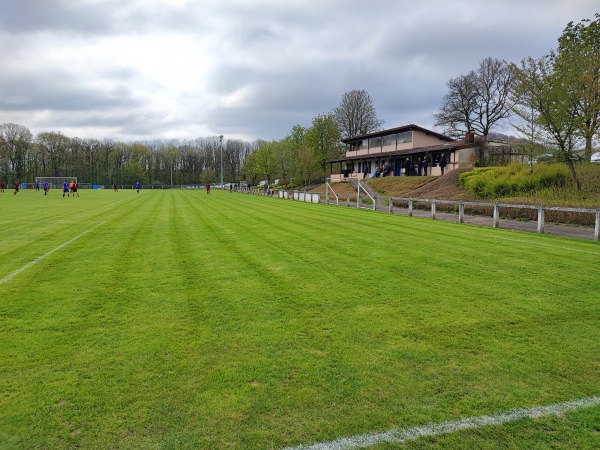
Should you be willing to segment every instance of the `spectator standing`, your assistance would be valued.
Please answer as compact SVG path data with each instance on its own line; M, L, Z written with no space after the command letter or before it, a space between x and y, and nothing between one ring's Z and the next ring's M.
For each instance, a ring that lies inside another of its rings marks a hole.
M425 156L425 157L422 162L423 170L423 175L426 176L428 175L428 168L430 160L429 161L429 156Z
M404 166L405 168L405 175L409 177L412 170L412 164L410 160L410 158L406 158Z
M442 155L440 160L439 165L441 171L441 175L444 175L445 171L445 168L447 164L446 156L444 155Z

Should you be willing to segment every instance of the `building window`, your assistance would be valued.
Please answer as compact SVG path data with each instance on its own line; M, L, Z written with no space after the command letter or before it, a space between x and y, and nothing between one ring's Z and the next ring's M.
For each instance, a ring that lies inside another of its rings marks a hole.
M391 134L393 135L388 135L383 137L383 145L384 147L391 146L396 146L396 134Z
M369 149L376 149L381 148L381 141L382 143L381 137L377 137L369 139Z
M358 150L362 150L367 149L367 141L357 141L354 145L354 149L358 151Z
M397 136L397 140L398 144L408 143L412 142L412 131L407 131L409 132L398 133Z

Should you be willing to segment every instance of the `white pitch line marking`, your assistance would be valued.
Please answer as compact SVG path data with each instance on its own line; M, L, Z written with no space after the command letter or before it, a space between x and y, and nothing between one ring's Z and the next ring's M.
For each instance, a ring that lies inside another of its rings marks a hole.
M348 450L368 447L379 444L388 443L401 443L420 438L441 435L463 430L476 429L488 426L494 426L521 419L536 418L552 415L558 415L566 412L600 405L600 396L594 396L572 401L531 408L514 409L494 415L473 417L458 420L407 428L401 428L380 433L366 434L345 438L341 438L331 441L287 448L283 450Z
M35 264L39 262L48 256L59 250L72 243L81 237L97 228L106 222L101 222L93 227L85 231L66 242L51 250L45 254L41 256L36 258L32 261L28 263L24 266L5 277L0 280L0 285L9 281L15 277Z

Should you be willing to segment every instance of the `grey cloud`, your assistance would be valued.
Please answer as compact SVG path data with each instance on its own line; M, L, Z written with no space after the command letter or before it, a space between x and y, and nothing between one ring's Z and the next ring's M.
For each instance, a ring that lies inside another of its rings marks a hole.
M0 17L0 30L11 33L23 34L56 32L66 34L93 35L104 35L111 33L131 34L151 32L159 30L192 30L199 32L209 24L209 17L203 14L200 9L201 5L194 5L191 9L184 8L174 9L158 5L149 9L147 4L136 5L132 3L115 0L106 0L102 2L92 3L64 0L19 0L17 1L3 1L2 10Z
M104 75L113 80L112 85L108 88L99 89L92 80L87 80L84 75L71 72L66 69L61 70L44 68L40 68L35 71L17 71L7 75L0 79L0 89L5 93L0 101L0 109L9 111L28 110L81 111L89 109L101 109L119 107L136 107L140 105L140 100L136 99L126 83L127 79L132 79L133 71L126 69L119 69L107 70Z
M53 0L21 0L4 2L0 16L0 28L6 32L17 33L24 33L43 32L49 30L60 30L64 32L82 32L86 33L106 31L111 28L111 17L106 15L112 10L111 4L101 4L84 6L75 1Z

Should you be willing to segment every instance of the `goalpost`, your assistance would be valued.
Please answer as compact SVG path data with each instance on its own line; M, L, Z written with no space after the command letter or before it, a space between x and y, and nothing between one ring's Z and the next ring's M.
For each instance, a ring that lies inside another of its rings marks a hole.
M36 177L36 180L39 184L39 188L43 190L43 185L44 181L48 182L49 189L55 189L62 188L64 181L67 181L67 183L74 181L79 185L77 177L71 176L67 176L65 177Z

